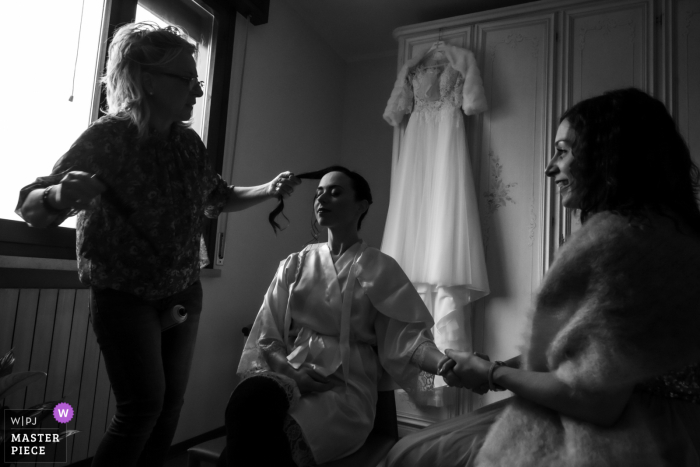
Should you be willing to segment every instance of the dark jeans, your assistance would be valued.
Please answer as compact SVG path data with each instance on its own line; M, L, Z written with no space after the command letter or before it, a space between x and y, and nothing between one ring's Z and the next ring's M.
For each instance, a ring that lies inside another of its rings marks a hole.
M90 309L94 331L105 361L106 368L116 401L116 413L93 459L92 467L116 466L121 467L155 467L162 466L176 430L190 371L202 305L202 286L198 281L183 291L164 299L148 301L133 295L109 289L91 289ZM159 313L179 304L185 307L188 315L185 322L161 332Z

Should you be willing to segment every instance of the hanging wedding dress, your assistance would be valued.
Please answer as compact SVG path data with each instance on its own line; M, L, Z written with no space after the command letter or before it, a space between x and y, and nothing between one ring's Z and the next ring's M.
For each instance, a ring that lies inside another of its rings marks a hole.
M472 51L438 42L424 55L408 61L401 69L384 114L385 121L399 128L406 113L411 114L403 135L398 160L393 162L389 210L381 250L396 259L421 294L435 320L435 342L442 351L446 348L471 350L470 318L465 315L465 305L489 293L478 210L467 147L463 111L467 116L479 113L487 109L481 78Z

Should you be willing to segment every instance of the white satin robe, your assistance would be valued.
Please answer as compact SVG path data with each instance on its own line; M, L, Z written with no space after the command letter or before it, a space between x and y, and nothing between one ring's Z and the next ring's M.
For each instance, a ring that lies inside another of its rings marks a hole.
M432 318L420 297L402 270L392 258L359 242L346 251L334 264L327 244L314 244L282 261L265 297L243 352L238 372L242 376L269 368L259 348L259 343L274 339L285 342L289 361L292 366L309 365L330 378L334 385L331 391L299 395L297 388L289 412L300 426L318 464L349 455L361 447L372 428L375 414L378 387L384 371L405 390L411 391L416 387L420 370L411 360L414 352L422 343L433 340L430 329L433 324Z

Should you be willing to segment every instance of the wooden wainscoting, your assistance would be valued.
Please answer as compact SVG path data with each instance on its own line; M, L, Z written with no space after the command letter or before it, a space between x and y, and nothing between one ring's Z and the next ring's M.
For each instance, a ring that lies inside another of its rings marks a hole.
M101 353L89 320L89 289L11 288L2 288L0 292L0 356L13 347L16 360L13 372L32 370L46 372L48 377L42 382L33 383L24 390L9 396L3 403L10 408L25 408L47 401L59 400L67 402L74 408L75 416L66 428L81 431L67 440L67 462L71 464L93 456L115 411L115 403ZM45 465L46 464L26 464L22 466Z

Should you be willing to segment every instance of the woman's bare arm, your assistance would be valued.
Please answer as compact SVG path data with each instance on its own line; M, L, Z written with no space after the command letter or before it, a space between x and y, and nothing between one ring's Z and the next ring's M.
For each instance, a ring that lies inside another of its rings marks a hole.
M495 367L492 374L494 384L511 391L517 395L568 416L599 425L608 426L614 423L619 417L627 404L633 389L630 385L611 385L608 389L595 392L576 390L556 377L555 373L528 371L506 365ZM453 370L467 388L478 387L488 382L488 375L493 363L467 352L445 351L455 363ZM510 364L517 363L511 358Z
M537 372L521 370L505 366L495 367L493 374L493 382L497 385L509 390L522 397L554 410L561 414L603 426L610 426L618 420L631 396L634 386L620 386L597 392L576 390L556 377L553 372Z

